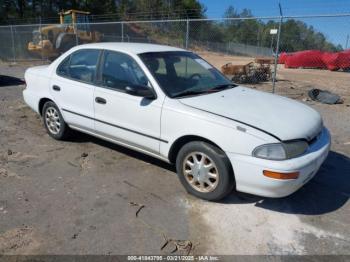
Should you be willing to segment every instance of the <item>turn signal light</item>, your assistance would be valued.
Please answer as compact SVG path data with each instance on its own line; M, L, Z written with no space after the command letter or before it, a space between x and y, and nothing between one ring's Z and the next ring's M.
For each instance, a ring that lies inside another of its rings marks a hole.
M284 180L289 179L297 179L299 175L299 172L285 173L276 172L265 170L263 172L264 176L276 179L280 179Z

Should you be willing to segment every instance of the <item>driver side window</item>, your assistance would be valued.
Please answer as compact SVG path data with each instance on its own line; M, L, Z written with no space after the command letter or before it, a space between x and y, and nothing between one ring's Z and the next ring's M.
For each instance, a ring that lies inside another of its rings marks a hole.
M101 78L103 86L125 92L125 87L130 86L141 85L145 86L148 85L148 80L146 76L142 70L136 62L129 56L125 54L112 51L105 51L103 63L102 68L102 74Z

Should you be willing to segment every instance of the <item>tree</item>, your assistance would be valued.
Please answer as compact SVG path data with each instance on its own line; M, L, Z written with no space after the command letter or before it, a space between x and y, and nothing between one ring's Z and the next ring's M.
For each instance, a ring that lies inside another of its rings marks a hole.
M280 50L291 52L310 49L315 49L329 51L334 51L341 50L339 47L328 41L323 33L317 31L311 26L309 26L304 22L293 19L289 19L282 23L281 32ZM278 28L278 22L272 20L265 23L262 21L255 19L240 19L238 20L225 20L222 24L224 29L223 34L225 35L224 40L238 43L269 47L271 46L272 37L269 33L271 29ZM224 17L227 18L249 18L253 17L252 11L244 9L240 12L230 5L225 12Z
M62 10L75 9L89 11L94 15L102 15L104 16L114 14L108 19L127 19L132 20L145 19L149 20L154 19L181 18L200 18L204 17L205 9L198 0L124 0L107 0L103 1L97 0L47 0L0 0L0 4L1 8L0 13L0 23L5 23L10 18L14 23L19 22L23 23L33 21L34 18L38 22L40 16L42 21L49 18L58 17L57 13Z

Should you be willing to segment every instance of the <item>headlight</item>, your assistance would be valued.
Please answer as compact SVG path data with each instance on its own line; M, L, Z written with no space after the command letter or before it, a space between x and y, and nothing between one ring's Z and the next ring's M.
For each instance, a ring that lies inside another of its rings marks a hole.
M266 159L275 160L283 160L293 158L303 154L308 148L308 143L305 141L300 140L300 141L287 142L279 143L267 144L259 146L255 148L252 154L255 157Z

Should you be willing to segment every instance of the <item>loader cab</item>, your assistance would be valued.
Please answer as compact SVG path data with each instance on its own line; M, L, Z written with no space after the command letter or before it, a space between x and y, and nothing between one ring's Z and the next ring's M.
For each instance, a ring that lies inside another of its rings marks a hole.
M69 11L61 12L59 13L60 17L60 23L67 26L71 26L73 28L74 32L78 31L91 32L90 28L89 19L88 15L91 13L82 11L75 10L67 10Z

